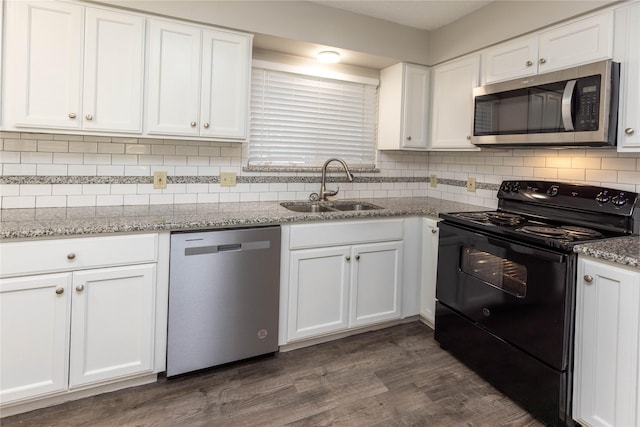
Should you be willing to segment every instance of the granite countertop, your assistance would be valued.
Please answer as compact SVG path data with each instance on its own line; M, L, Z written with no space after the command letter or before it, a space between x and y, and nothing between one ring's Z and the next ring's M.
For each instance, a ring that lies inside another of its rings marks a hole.
M361 199L357 201L371 203L384 208L378 210L312 213L297 213L280 206L280 202L251 202L204 204L92 207L17 209L0 210L0 240L92 235L111 233L121 233L205 229L319 221L343 220L347 219L404 216L424 216L438 219L438 213L445 212L487 210L483 207L456 202L424 197L425 198L389 198Z
M574 247L574 252L591 256L597 258L606 260L640 269L640 236L622 237L597 241L596 242L580 244Z

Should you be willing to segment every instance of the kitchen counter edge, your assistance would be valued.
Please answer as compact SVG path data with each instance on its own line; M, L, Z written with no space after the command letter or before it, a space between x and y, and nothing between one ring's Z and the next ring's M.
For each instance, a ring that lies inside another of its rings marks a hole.
M590 256L599 259L607 260L616 263L640 269L640 236L628 236L602 240L594 242L581 244L574 246L574 252Z
M296 223L404 216L424 216L437 219L440 212L486 210L481 206L425 197L411 198L358 199L357 202L366 202L381 206L379 210L310 213L292 212L281 206L279 202L244 202L201 204L192 204L90 207L11 209L0 210L0 241L25 240L44 238L71 237L117 233L198 230Z

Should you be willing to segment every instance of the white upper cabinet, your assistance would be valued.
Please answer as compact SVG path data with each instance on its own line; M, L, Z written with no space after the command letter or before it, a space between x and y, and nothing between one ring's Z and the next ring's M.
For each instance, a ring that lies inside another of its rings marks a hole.
M624 152L640 152L640 3L636 2L615 10L614 60L621 64L620 79L620 100L618 124L617 150Z
M428 146L428 116L430 73L427 67L403 63L381 70L381 81L379 95L378 150L426 150Z
M96 9L87 8L85 20L86 25L85 34L83 109L83 129L97 131L131 132L138 133L142 132L142 105L144 62L144 20L137 16Z
M198 135L198 128L200 73L201 30L195 27L169 22L154 20L148 20L148 35L149 59L147 85L148 90L147 113L147 123L148 133L153 134L157 133L162 134L185 135L191 136Z
M246 139L248 118L251 46L251 38L244 35L207 30L203 32L201 106L200 120L203 122L200 131L201 136Z
M149 20L149 56L147 112L147 130L149 134L216 137L220 138L245 139L247 131L251 46L251 36L222 31L205 30L193 26L158 20Z
M81 129L81 89L83 10L80 6L58 2L41 2L11 1L6 3L6 19L7 57L13 59L7 68L8 75L6 88L10 91L8 98L11 102L5 105L5 113L13 113L13 118L5 122L6 126Z
M470 142L472 131L473 103L473 88L478 87L480 68L480 55L474 54L433 67L432 71L433 85L431 136L430 148L436 150L479 150Z
M4 123L10 128L40 128L138 133L142 131L142 94L144 34L144 19L136 16L60 2L40 2L18 1L7 3L7 51L12 60L8 71L9 104L5 104L5 109L10 118Z
M482 83L485 84L528 76L553 71L560 69L611 58L613 53L613 14L610 10L593 16L556 27L547 31L505 42L485 50L482 54Z

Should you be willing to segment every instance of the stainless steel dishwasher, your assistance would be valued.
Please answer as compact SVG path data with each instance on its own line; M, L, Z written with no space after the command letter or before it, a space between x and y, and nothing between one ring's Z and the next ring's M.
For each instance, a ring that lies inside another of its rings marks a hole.
M200 232L180 232L171 234L167 367L167 377L277 351L280 261L280 226Z

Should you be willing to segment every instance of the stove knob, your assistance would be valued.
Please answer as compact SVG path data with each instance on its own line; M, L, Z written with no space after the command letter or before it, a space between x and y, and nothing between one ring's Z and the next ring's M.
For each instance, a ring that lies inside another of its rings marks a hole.
M609 195L607 190L601 192L596 196L595 200L601 205L603 205L607 203L611 200L611 196Z
M611 199L614 206L617 207L622 207L626 205L628 201L624 192L622 192L615 196Z
M559 191L559 186L555 185L552 185L547 191L547 195L551 197L555 197L558 195Z
M518 184L517 182L513 184L511 190L514 193L518 193L520 189L519 182Z

